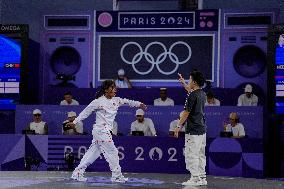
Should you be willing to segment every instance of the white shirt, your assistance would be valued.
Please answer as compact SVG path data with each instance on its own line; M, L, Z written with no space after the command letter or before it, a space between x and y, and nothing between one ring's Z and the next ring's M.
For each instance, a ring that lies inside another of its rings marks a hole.
M84 122L80 121L79 122L75 124L75 129L77 133L83 134L83 123ZM73 129L71 129L64 131L62 127L62 134L71 134L69 135L75 134ZM63 124L70 121L67 120L63 122Z
M118 125L116 121L113 122L113 126L112 133L115 135L117 135L118 129Z
M243 94L239 96L238 101L238 106L257 106L258 102L258 97L256 95L252 94L253 95L249 98L245 95L247 94Z
M244 127L242 123L237 123L237 125L233 127L232 128L231 124L228 124L226 128L227 133L228 132L232 132L233 134L233 136L245 136L245 132Z
M157 98L159 99L155 99L154 102L154 106L174 106L174 101L172 99L168 98L164 101L163 102L161 98Z
M45 128L46 122L40 121L42 122L37 123L35 122L31 122L29 126L29 130L34 130L36 134L38 134L43 135L48 133L45 133Z
M205 106L220 106L220 101L218 99L214 98L214 103L213 104L209 104L207 100L206 98Z
M144 121L141 123L136 120L137 121L132 122L131 127L131 132L134 131L143 131L145 137L146 136L154 136L156 135L156 131L152 120L149 118L144 118Z
M115 84L117 88L129 88L127 83L128 82L124 80L122 81L117 79L116 81L115 79Z
M127 104L131 107L139 107L141 103L142 102L130 100L123 98L123 99L119 97L114 97L110 99L108 99L104 96L102 96L97 99L93 100L79 115L73 122L75 124L85 119L94 111L96 111L96 123L94 124L94 128L103 130L108 131L112 130L113 128L113 123L119 107L125 104Z
M170 124L169 132L170 131L174 131L177 126L178 126L179 120L178 118L177 120L173 120ZM185 132L185 126L183 126L180 131L181 132Z
M79 102L73 99L72 98L72 102L69 104L68 104L66 100L62 100L60 103L60 105L75 105L79 105Z

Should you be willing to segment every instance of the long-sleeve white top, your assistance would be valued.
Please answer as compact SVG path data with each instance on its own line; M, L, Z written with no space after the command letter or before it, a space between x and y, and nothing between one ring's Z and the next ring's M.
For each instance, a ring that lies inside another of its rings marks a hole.
M131 107L139 107L141 103L142 102L130 100L125 98L115 97L109 99L104 96L102 96L97 99L93 100L79 115L73 122L75 124L87 118L92 112L96 111L96 122L94 126L94 127L99 128L99 129L109 131L107 130L112 130L113 126L113 123L117 113L119 107L125 104L127 104Z

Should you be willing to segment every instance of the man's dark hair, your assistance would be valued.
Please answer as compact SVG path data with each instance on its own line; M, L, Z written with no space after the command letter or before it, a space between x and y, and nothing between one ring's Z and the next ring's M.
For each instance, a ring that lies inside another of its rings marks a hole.
M64 96L67 95L71 95L72 96L71 92L69 91L67 92L66 93L65 91Z
M203 86L205 81L204 77L202 73L198 71L194 71L190 73L190 75L193 81L195 81L198 86L201 87Z
M95 99L96 97L96 99L104 95L105 94L105 90L106 90L113 85L115 85L115 82L112 80L105 80L102 84L101 86L96 93Z
M206 95L207 97L207 98L211 99L215 97L214 93L212 92L214 91L208 91Z

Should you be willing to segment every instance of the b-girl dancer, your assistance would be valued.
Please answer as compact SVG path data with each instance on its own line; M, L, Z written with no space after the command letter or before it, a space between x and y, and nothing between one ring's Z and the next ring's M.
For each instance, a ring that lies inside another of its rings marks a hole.
M85 181L88 179L84 177L84 173L87 167L95 161L100 155L102 152L109 165L112 175L111 182L118 182L125 183L128 179L123 176L121 172L121 168L119 164L119 160L118 151L112 139L112 136L110 132L112 129L113 123L119 107L122 105L127 104L132 107L138 107L146 110L146 105L140 102L118 97L115 97L116 93L116 87L114 81L110 80L107 80L102 83L100 90L96 93L96 99L91 102L79 115L72 123L68 123L71 127L78 122L83 120L89 116L92 112L96 111L96 122L93 126L92 134L93 138L92 143L87 151L81 160L79 165L75 169L72 174L71 178L78 181Z

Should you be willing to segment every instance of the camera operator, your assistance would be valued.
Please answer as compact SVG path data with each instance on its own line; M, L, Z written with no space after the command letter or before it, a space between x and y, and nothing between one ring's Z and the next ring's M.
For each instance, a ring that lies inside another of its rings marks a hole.
M64 156L65 162L66 162L68 167L67 170L69 171L73 171L75 162L75 158L73 153L69 150L66 152L65 152Z

